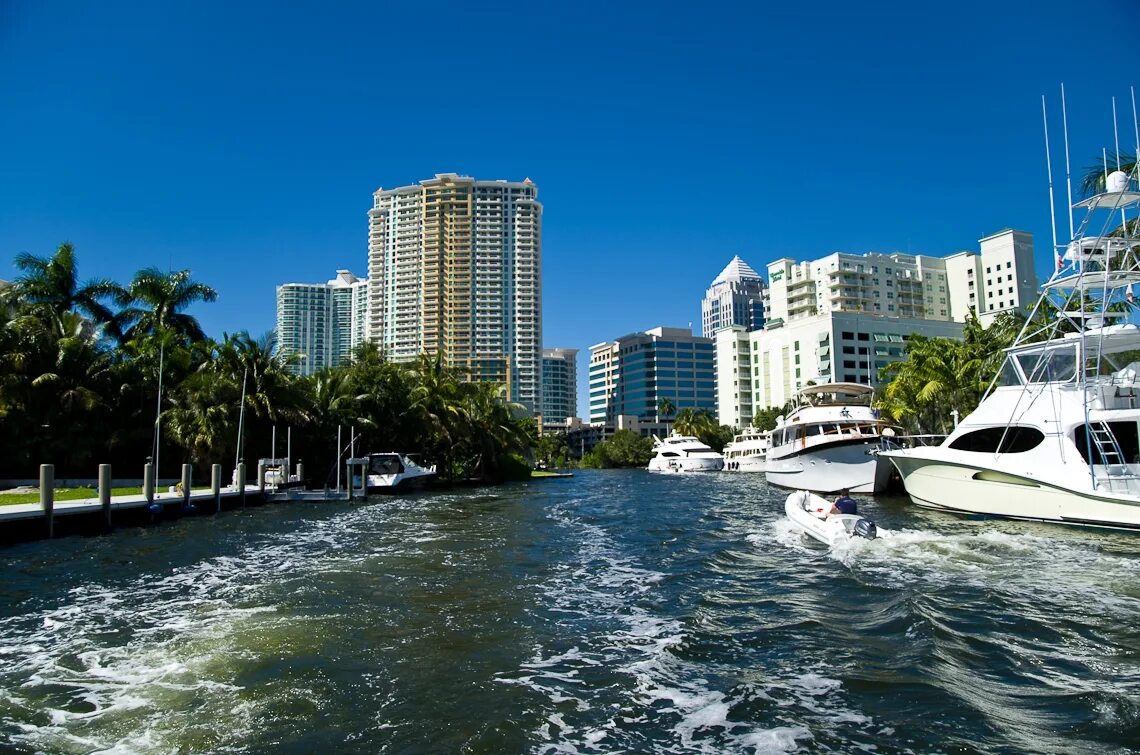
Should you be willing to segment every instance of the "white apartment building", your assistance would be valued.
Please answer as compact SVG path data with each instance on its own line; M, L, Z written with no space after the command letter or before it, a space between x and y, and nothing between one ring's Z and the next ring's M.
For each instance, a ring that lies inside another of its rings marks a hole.
M323 368L335 366L347 361L354 349L364 341L367 320L368 284L347 270L338 270L336 278L323 284L284 284L277 287L277 321L276 332L278 353L282 355L300 355L292 361L288 369L299 375L310 375Z
M1030 233L1006 229L980 240L980 253L962 252L945 258L897 253L832 254L815 261L801 263L787 257L768 264L764 330L748 333L732 331L717 335L718 407L720 422L742 428L760 408L783 405L807 382L845 381L876 385L880 368L905 356L905 342L914 332L928 337L961 337L962 325L972 307L985 326L1000 312L1028 308L1035 301L1037 284Z
M443 355L445 363L467 379L499 382L508 388L510 398L536 413L541 407L541 205L537 200L537 187L529 178L521 182L483 181L449 172L411 186L376 190L369 218L369 273L370 290L368 338L379 343L386 354L394 360L410 360L422 353Z
M713 337L720 329L734 326L742 326L749 331L762 328L764 319L763 298L764 280L737 255L730 262L709 286L702 302L702 336Z

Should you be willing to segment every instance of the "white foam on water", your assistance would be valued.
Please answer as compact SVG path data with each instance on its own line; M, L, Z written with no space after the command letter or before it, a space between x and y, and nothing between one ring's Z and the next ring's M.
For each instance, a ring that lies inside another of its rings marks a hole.
M0 619L0 635L8 640L0 648L0 696L9 712L7 724L20 732L11 737L19 745L42 751L129 752L210 749L240 740L253 732L266 701L250 702L235 678L236 669L247 667L250 660L274 651L263 646L265 637L279 631L297 633L300 619L280 616L275 606L266 602L264 588L345 558L344 530L351 529L351 514L341 521L325 520L251 546L238 555L209 558L165 574L134 575L117 584L83 584L67 592L69 603ZM325 554L329 542L336 542L336 552Z
M556 752L596 751L600 741L607 749L632 751L648 749L666 752L789 752L798 748L797 741L813 738L807 727L778 725L771 728L730 720L733 702L702 675L706 668L680 659L675 652L688 635L682 621L652 612L654 593L669 575L646 568L625 554L602 527L583 522L565 510L554 515L580 545L576 557L540 588L552 614L580 618L593 627L612 626L567 648L539 646L517 673L500 675L499 682L522 685L544 696L561 714L535 727L534 736L543 743L539 751ZM601 669L615 679L594 688L582 688L581 677L588 669ZM567 716L577 713L588 715L590 724L567 725ZM559 705L569 698L577 704L572 710ZM639 734L648 725L652 731Z

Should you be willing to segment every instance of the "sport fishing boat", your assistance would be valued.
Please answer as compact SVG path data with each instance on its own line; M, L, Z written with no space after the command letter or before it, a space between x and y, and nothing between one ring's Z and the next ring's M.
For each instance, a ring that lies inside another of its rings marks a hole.
M857 514L831 514L832 504L825 499L808 491L804 490L791 493L785 501L785 514L792 522L807 535L829 546L848 541L856 537L871 540L881 537L891 537L893 532L877 528L874 522Z
M888 426L871 406L873 387L856 383L829 383L802 388L793 399L793 408L786 419L778 418L776 428L771 432L767 457L766 478L768 483L781 487L822 492L835 492L844 489L857 493L877 493L886 489L892 467L872 452L879 450L881 437Z
M1106 191L1071 205L1085 214L1071 242L1055 245L1056 268L1025 326L1005 355L1004 362L979 406L939 446L889 450L882 453L898 468L908 495L919 505L956 512L1084 525L1140 529L1140 342L1140 329L1129 321L1135 308L1132 286L1140 281L1140 239L1135 234L1136 211L1140 204L1135 167L1130 175L1118 170L1106 176Z
M659 438L654 439L654 455L649 462L647 470L662 472L698 472L723 470L725 458L695 437L673 434L663 440Z
M436 477L436 466L422 467L407 456L393 452L369 453L365 485L367 494L378 494L398 492L422 488Z
M766 461L769 433L750 426L739 434L735 435L733 441L723 448L724 468L728 471L751 472L764 472L766 467Z

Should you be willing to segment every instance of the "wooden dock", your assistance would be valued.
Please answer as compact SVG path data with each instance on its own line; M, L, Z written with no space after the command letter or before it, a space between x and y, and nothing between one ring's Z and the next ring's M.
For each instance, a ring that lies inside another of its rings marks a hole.
M234 486L222 487L216 499L212 489L191 490L188 501L201 511L212 511L225 502L241 501L242 491ZM53 517L87 514L103 514L103 505L97 495L86 499L53 502ZM0 522L39 519L44 518L45 512L40 502L0 505ZM150 503L145 495L141 494L111 496L110 507L112 513L146 508ZM164 507L184 504L188 498L181 492L156 492L154 496L154 503ZM262 492L258 485L246 484L244 493L247 500L262 501Z

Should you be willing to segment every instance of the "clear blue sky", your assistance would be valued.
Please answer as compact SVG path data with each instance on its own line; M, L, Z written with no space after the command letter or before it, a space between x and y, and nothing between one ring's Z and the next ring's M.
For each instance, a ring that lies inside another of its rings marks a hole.
M128 280L139 267L187 268L221 293L218 303L194 309L209 334L273 328L275 285L328 280L338 267L366 273L367 213L375 188L407 185L442 171L537 182L544 206L544 345L580 348L654 325L698 325L702 291L735 253L758 269L781 255L809 259L834 251L910 251L941 255L974 247L982 235L1010 226L1034 232L1041 268L1048 269L1049 225L1039 96L1055 107L1054 166L1062 165L1058 90L1066 82L1074 169L1087 167L1112 140L1110 95L1117 94L1124 144L1133 145L1128 86L1140 83L1140 3L1131 0L917 3L816 2L799 4L623 3L510 4L488 11L471 3L67 2L0 0L0 279L14 276L10 259L21 250L48 256L63 239L76 245L82 276Z

